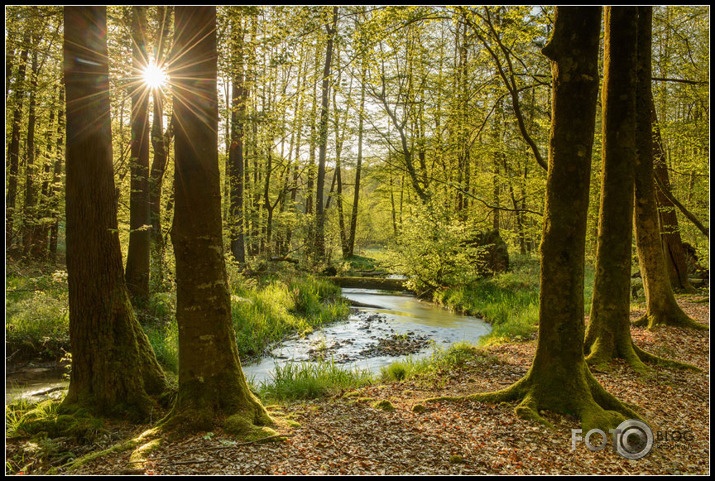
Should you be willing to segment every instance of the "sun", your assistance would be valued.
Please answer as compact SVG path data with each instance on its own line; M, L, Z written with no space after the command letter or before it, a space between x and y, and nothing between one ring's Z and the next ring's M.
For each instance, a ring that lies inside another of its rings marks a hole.
M142 71L141 77L143 81L149 88L153 89L163 87L168 81L168 76L165 70L160 67L151 61Z

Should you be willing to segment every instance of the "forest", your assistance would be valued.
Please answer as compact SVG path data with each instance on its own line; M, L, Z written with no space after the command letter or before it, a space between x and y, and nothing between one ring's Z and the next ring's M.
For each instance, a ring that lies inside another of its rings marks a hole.
M705 474L709 473L709 6L38 6L5 6L6 70L6 332L6 474L118 475Z

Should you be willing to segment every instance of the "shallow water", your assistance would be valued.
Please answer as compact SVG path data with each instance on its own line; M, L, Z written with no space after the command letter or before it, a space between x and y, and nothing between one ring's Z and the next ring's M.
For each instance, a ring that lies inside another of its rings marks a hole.
M445 348L459 341L477 342L479 338L490 332L490 326L478 318L456 314L438 306L424 302L409 294L367 289L343 288L342 297L375 307L362 307L355 309L346 321L333 324L315 332L304 338L294 336L273 349L270 354L255 363L243 365L244 374L255 383L270 381L276 366L291 362L310 362L312 349L314 359L317 352L324 349L326 359L345 366L368 370L373 373L379 373L380 369L397 360L408 358L408 354L396 355L375 355L368 352L380 344L380 340L402 335L413 340L413 346L421 346L412 356L416 358L428 356L436 346ZM30 367L6 376L6 404L23 398L34 402L62 394L69 382L62 378L64 367ZM432 341L428 346L427 340Z
M69 381L63 378L65 371L65 367L53 365L48 367L26 367L16 372L7 374L6 377L6 404L24 399L31 402L35 402L54 397L60 397L69 385Z
M477 342L479 338L490 332L490 326L482 320L474 317L457 314L435 305L424 302L409 294L367 289L342 288L342 296L352 300L375 307L361 307L345 321L328 326L302 339L292 338L272 350L270 355L256 363L242 366L246 376L256 382L270 381L276 365L299 361L308 362L310 358L310 351L327 347L326 358L349 367L368 370L373 373L378 373L382 367L409 355L382 355L372 356L364 353L379 344L379 338L386 338L396 335L406 335L410 338L429 339L435 344L425 346L411 356L418 358L428 356L435 346L446 347L460 341Z

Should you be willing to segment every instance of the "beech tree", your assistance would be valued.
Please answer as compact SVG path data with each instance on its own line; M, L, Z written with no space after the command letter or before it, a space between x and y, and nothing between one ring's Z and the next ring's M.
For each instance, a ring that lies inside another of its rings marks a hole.
M149 396L163 392L167 383L146 336L134 316L124 280L117 224L117 211L113 173L105 7L64 7L64 69L66 96L66 129L67 133L66 166L67 263L69 290L69 309L72 368L69 389L62 406L82 405L97 413L141 418L149 415L153 403Z
M627 417L639 417L605 390L592 375L585 361L583 350L584 275L586 228L592 148L594 133L598 87L598 59L601 7L557 7L553 35L542 51L551 60L553 85L551 129L543 238L541 246L541 283L537 348L531 368L520 381L501 391L471 395L467 398L492 402L521 400L515 411L520 416L546 422L537 414L544 409L574 415L580 419L584 429L614 427Z
M635 223L636 243L640 270L646 297L647 312L635 325L647 325L650 329L662 325L708 329L687 316L677 304L667 272L660 236L658 214L655 193L655 182L653 162L653 132L651 112L652 106L651 77L651 47L652 7L639 7L638 30L637 131L636 129L637 157L635 176Z
M644 361L686 368L683 364L666 360L645 352L633 343L630 330L630 305L631 255L633 235L633 205L636 152L636 80L638 15L636 7L606 7L605 14L604 82L602 98L603 110L603 150L601 201L595 279L590 317L586 332L584 351L588 364L603 365L615 358L622 358L636 371L645 371Z
M174 226L171 234L176 261L177 297L177 320L179 327L179 391L174 407L165 422L165 426L191 430L207 430L216 425L223 425L226 430L243 433L256 426L270 425L272 421L259 401L250 391L240 365L232 322L229 289L225 266L222 234L220 181L218 166L218 110L217 85L216 7L175 7L176 36L172 53L173 64L170 72L173 86L176 124L175 139L175 197Z

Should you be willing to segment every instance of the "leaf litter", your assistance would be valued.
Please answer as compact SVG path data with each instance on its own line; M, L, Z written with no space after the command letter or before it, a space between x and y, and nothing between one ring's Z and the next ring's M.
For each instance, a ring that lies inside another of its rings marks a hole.
M701 371L652 367L648 375L639 376L622 361L615 361L608 372L593 372L601 384L619 399L635 406L658 432L652 451L642 459L629 461L615 452L610 441L602 451L591 451L581 442L572 450L572 430L581 427L574 417L545 412L541 414L554 426L553 430L514 415L514 403L492 404L474 401L423 403L426 398L445 395L456 396L501 389L522 377L530 366L535 350L535 341L486 347L463 366L442 375L371 386L321 399L280 405L280 412L300 424L278 430L289 436L276 442L243 443L218 430L164 442L146 456L147 461L137 468L129 463L130 451L109 454L73 470L70 474L239 475L353 475L382 474L395 475L552 474L709 474L709 333L672 327L655 330L632 328L633 342L648 352L696 365ZM680 298L684 311L701 323L709 325L709 306L694 299ZM396 409L391 411L373 407L373 402L356 402L357 395L377 401L388 400ZM633 310L631 314L634 321L643 311Z

